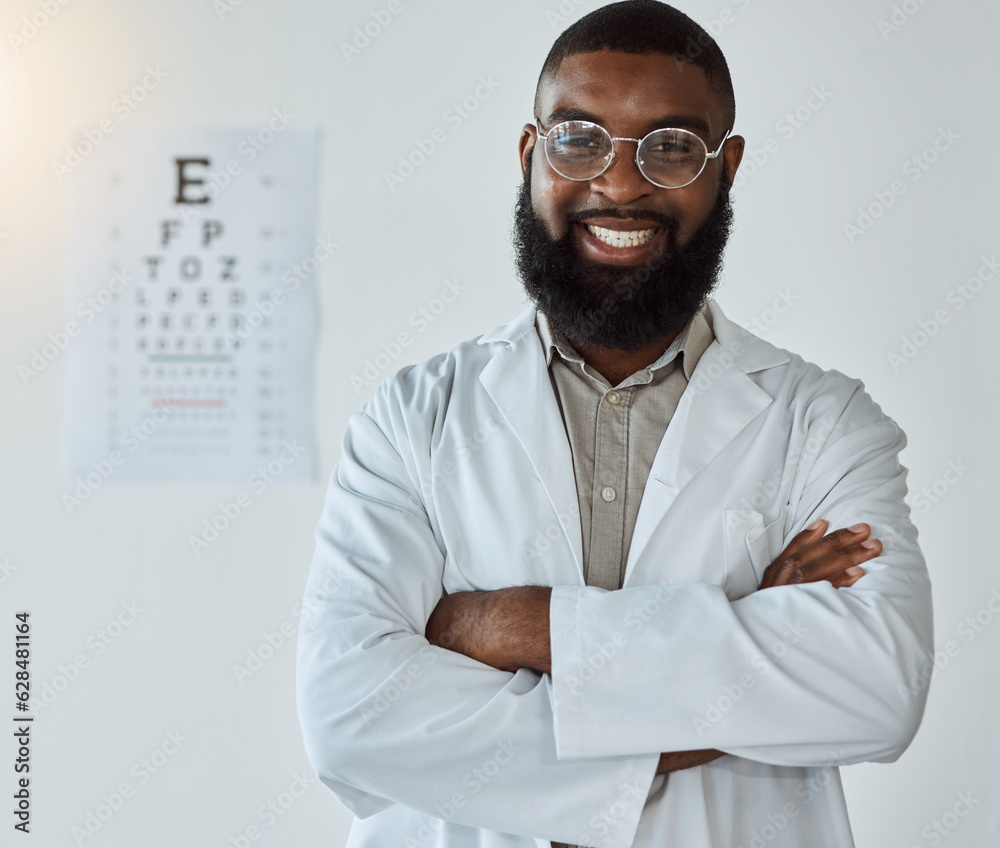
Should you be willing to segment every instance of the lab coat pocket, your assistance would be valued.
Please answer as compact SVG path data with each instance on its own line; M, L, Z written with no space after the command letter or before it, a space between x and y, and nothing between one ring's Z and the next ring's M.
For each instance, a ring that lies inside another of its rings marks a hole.
M731 599L742 597L757 590L766 570L784 548L785 527L789 511L788 505L781 508L777 517L765 525L763 514L751 509L725 509L724 514L724 524L727 574L724 586L727 596Z

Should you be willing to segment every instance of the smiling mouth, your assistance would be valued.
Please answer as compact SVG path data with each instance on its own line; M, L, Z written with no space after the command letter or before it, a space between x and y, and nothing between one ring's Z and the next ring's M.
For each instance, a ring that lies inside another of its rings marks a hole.
M641 246L652 240L659 228L653 228L640 230L624 231L614 230L596 226L586 223L586 228L590 234L603 243L611 247L620 248Z

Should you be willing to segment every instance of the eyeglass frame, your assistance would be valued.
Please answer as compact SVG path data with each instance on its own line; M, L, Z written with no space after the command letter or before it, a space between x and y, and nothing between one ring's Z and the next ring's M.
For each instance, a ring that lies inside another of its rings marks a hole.
M611 139L612 148L610 157L606 165L594 176L581 178L568 177L557 169L549 157L547 147L543 142L543 152L550 167L561 177L574 181L583 182L596 179L605 173L614 161L616 154L615 141L632 141L637 142L635 161L637 168L645 179L657 187L668 189L684 188L694 182L703 173L709 159L717 159L734 128L728 128L716 151L709 153L707 144L701 137L687 129L676 127L656 128L641 139L612 136L606 128L592 121L570 119L556 124L544 135L541 131L540 120L536 117L535 122L538 138L547 141L548 136L558 127L568 123L580 123L599 128ZM677 186L665 186L652 180L646 174L639 160L638 150L644 140L655 133L665 130L685 133L696 139L704 149L704 159L698 173L689 181Z

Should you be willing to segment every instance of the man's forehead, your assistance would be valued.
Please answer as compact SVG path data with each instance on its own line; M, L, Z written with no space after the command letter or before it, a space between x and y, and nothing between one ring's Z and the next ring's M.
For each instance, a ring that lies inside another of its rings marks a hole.
M665 54L637 54L608 51L572 54L564 59L556 70L541 80L538 99L539 117L544 123L578 117L601 122L613 117L633 122L654 124L666 116L690 117L695 124L702 123L706 132L713 133L724 130L722 108L702 69Z

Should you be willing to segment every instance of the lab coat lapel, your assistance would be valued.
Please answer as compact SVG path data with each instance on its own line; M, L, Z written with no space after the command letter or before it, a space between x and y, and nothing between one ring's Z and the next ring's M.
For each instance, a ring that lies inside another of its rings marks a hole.
M505 418L527 455L554 511L552 518L561 528L573 553L579 584L584 582L582 556L582 534L571 449L557 400L552 387L541 343L534 326L535 308L532 304L511 322L481 337L478 342L508 341L507 346L499 350L483 368L479 379ZM561 572L550 576L565 582L567 575Z
M627 584L655 529L688 482L711 462L746 426L772 403L773 399L750 378L747 374L787 362L789 357L782 351L754 336L725 317L715 302L711 301L709 307L716 339L702 355L657 450L644 491L632 537L623 585Z

